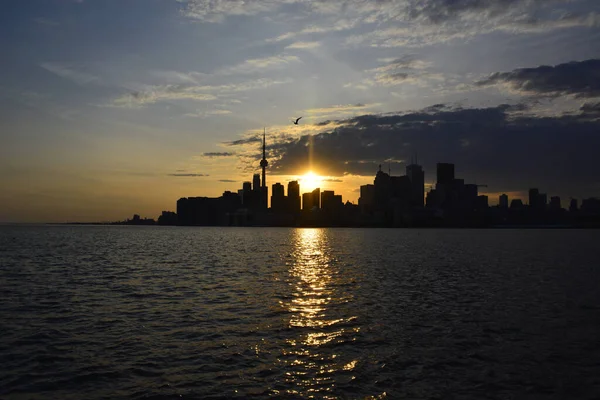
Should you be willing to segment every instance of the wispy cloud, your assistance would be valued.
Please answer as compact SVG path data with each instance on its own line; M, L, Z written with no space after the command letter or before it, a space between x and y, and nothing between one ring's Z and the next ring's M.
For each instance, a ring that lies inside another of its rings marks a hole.
M355 104L335 105L327 107L314 108L305 110L305 113L310 114L332 114L339 113L341 114L355 112L359 111L363 111L367 109L377 107L381 105L380 103L366 104L360 103Z
M57 63L45 62L39 65L44 69L56 75L82 85L93 83L99 83L100 79L96 76L86 72L80 71L71 66Z
M185 16L207 22L222 22L228 16L253 15L271 10L285 2L293 3L294 0L289 1L281 0L255 0L251 1L243 0L229 0L225 1L219 0L176 0L184 5L183 12Z
M138 107L163 101L185 100L206 101L216 100L219 95L262 89L275 85L291 83L292 79L277 80L262 78L254 80L222 85L165 85L151 86L144 89L131 92L121 96L114 100L111 105L115 107ZM215 111L222 114L228 110Z
M321 43L316 41L306 42L298 41L300 42L295 42L285 47L287 49L312 49L320 47Z
M249 144L254 143L258 143L262 142L262 139L257 136L252 136L247 138L235 140L233 141L224 142L222 143L228 146L237 146Z
M282 68L292 63L299 62L300 60L297 56L282 54L284 55L278 55L261 58L249 59L239 64L230 67L226 67L214 72L217 74L223 75L238 74L247 74Z
M150 74L165 81L168 84L197 84L203 79L207 78L209 75L204 73L196 72L184 72L169 70L157 70L149 72Z
M468 39L478 35L500 32L508 34L539 34L555 30L582 27L595 27L600 26L600 17L595 13L574 15L566 14L551 15L543 18L533 16L533 10L507 7L505 12L498 12L497 8L471 10L449 15L445 18L435 16L435 22L429 18L422 16L415 19L407 19L399 26L395 25L379 27L373 31L351 35L346 40L346 44L352 46L359 46L364 45L381 48L419 47L448 42Z
M118 107L133 108L162 101L177 100L188 100L205 101L214 100L217 98L214 94L206 93L203 87L174 85L166 85L153 87L143 91L134 91L118 98L113 101L113 105Z
M214 110L204 111L199 111L195 113L186 113L185 116L189 117L202 118L212 116L219 116L228 115L232 113L232 111L224 109L218 109Z
M207 152L202 154L204 155L202 156L210 158L221 157L231 157L236 155L236 153L232 152Z
M345 87L350 87L358 89L365 90L373 86L393 86L407 83L421 86L425 86L431 81L443 81L444 77L440 73L435 73L430 70L432 63L419 59L413 55L406 55L398 58L387 58L379 59L380 62L384 62L384 65L374 68L366 70L367 77L361 81L348 83Z
M177 177L206 177L210 176L208 174L190 173L170 173L172 174L167 174L168 176Z
M298 31L290 31L282 34L276 37L267 39L267 43L279 42L292 39L299 36L320 34L343 31L351 29L357 26L359 21L357 20L337 19L334 21L325 21L320 25L310 25Z
M471 0L467 1L447 0L397 0L374 1L354 0L333 0L308 2L304 0L230 0L226 1L190 0L178 0L184 7L184 14L191 18L213 22L220 22L231 16L273 13L289 16L289 20L311 23L298 30L286 32L266 41L275 42L293 39L299 36L363 28L361 32L351 37L347 43L364 44L380 47L420 46L497 31L514 34L546 32L552 30L599 25L598 13L574 14L561 10L560 6L585 0ZM364 33L365 27L376 27L372 32Z

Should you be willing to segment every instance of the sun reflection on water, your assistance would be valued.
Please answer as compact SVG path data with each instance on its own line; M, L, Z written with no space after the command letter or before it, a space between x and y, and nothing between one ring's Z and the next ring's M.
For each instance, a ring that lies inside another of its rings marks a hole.
M333 256L327 236L327 231L322 229L297 229L295 235L289 270L290 300L280 302L289 314L289 327L292 331L292 337L288 338L280 361L284 364L286 385L290 387L286 393L308 397L335 398L334 393L336 387L341 381L353 379L351 372L359 361L349 359L343 353L344 345L352 344L359 329L353 321L357 318L347 313L347 307L342 307L351 300L351 296L343 285L344 280L340 273L337 261Z

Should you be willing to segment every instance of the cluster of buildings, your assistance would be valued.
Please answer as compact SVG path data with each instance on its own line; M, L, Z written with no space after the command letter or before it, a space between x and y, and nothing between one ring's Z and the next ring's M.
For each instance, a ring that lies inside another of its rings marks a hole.
M244 182L242 188L235 192L227 191L219 198L197 197L182 198L178 200L176 217L168 216L169 221L176 221L176 225L261 226L389 226L398 227L421 226L443 226L476 227L502 225L571 224L600 226L600 200L593 198L584 200L580 208L575 198L571 200L569 211L563 209L560 198L553 196L548 204L547 195L534 188L529 191L529 204L525 205L519 198L510 200L506 194L500 195L498 206L489 207L487 195L479 194L479 188L488 186L468 183L455 176L455 165L448 163L437 163L436 184L425 194L425 171L415 160L406 166L406 175L394 176L383 171L380 166L373 183L361 186L358 205L343 201L341 195L336 195L334 191L316 189L310 192L301 194L299 181L292 181L287 184L287 189L280 183L273 184L269 203L268 188L266 182L266 169L268 165L265 148L265 138L263 134L261 169L263 174L254 174L252 182Z

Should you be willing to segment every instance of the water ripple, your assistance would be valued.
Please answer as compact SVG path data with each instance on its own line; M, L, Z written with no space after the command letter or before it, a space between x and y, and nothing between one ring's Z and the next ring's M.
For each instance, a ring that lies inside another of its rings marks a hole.
M205 399L323 398L372 399L396 398L523 399L597 398L600 388L600 347L596 345L600 332L600 272L595 255L600 236L599 231L586 231L283 229L44 226L0 226L0 327L0 398L31 399L129 398L134 399L200 398Z

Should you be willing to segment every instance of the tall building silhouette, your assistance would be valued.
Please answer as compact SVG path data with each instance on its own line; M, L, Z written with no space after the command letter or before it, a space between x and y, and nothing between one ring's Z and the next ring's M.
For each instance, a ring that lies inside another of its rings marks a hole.
M570 201L569 210L570 212L574 212L578 211L578 200L574 198L573 197Z
M425 192L424 185L424 172L421 166L415 163L412 163L406 167L406 174L410 180L411 190L411 207L424 207L424 196Z
M335 195L334 191L325 190L321 194L321 208L327 212L331 212L340 210L343 205L342 199L342 195Z
M360 186L360 197L358 201L359 206L363 213L370 213L373 211L375 203L375 186L372 184L369 184Z
M509 207L508 195L504 194L503 194L499 196L499 207L505 209Z
M286 208L286 198L284 194L284 187L281 183L276 183L272 185L271 209L278 212L284 212Z
M374 180L374 188L375 202L374 206L375 210L384 211L388 208L390 197L391 199L392 185L390 175L382 171L380 164Z
M530 208L534 210L541 211L545 210L547 205L547 193L540 193L538 188L530 188L529 191L529 204Z
M316 188L316 189L309 193L303 193L302 198L302 211L310 211L314 208L319 209L320 207L320 188Z
M260 178L260 174L254 174L253 177L252 189L255 191L257 191L260 189L261 185Z
M534 188L530 188L528 193L529 201L529 206L534 208L537 207L538 202L539 190L540 189Z
M298 181L290 181L288 184L288 198L289 212L296 213L300 211L301 207L300 187Z
M549 205L551 210L556 211L560 210L562 208L560 196L552 196L550 200L550 205Z
M450 163L437 163L437 184L448 185L452 184L455 178L455 168L454 164Z

